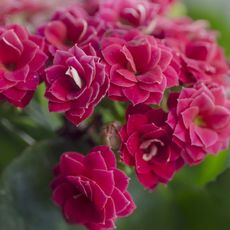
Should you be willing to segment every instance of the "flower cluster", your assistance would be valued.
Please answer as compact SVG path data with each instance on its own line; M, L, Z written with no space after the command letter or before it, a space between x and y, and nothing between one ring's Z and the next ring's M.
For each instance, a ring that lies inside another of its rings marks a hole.
M175 0L90 0L76 2L55 11L45 23L41 21L39 26L35 22L32 34L20 25L7 25L5 14L0 17L3 24L0 28L0 100L7 101L21 109L29 103L39 83L45 84L45 94L50 112L63 113L66 119L75 125L83 123L86 127L89 123L86 119L90 117L103 98L106 102L98 111L103 111L104 106L109 105L107 109L113 107L113 101L127 103L127 107L125 124L118 128L120 147L113 150L120 154L121 162L127 166L134 167L138 181L146 188L152 190L160 183L166 184L172 179L176 172L186 165L194 165L202 162L208 154L217 154L228 146L230 138L230 101L227 94L230 86L229 76L229 66L223 51L217 41L217 33L209 29L205 21L194 21L189 18L174 18L166 17L166 13ZM55 177L52 184L54 202L62 208L65 219L71 224L82 224L91 230L114 229L116 218L131 214L136 206L127 190L128 177L116 167L114 153L106 146L95 147L87 156L76 153L64 153L55 171Z
M217 35L214 31L210 31L207 29L208 25L205 21L197 21L193 22L191 19L187 18L177 19L173 19L159 18L155 31L153 31L153 35L164 41L165 45L169 46L174 48L174 51L179 58L180 63L181 67L181 72L179 78L182 84L193 84L199 81L211 81L225 86L229 86L229 81L228 77L229 71L229 67L223 52L222 48L218 46L217 41Z

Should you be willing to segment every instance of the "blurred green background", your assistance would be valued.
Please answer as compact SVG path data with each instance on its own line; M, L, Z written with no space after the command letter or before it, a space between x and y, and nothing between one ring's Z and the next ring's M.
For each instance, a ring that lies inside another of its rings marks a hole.
M67 124L64 128L73 133L71 137L65 135L65 130L61 129L63 121L59 115L47 113L47 102L43 99L44 86L41 85L33 101L25 111L16 110L5 104L0 104L0 222L0 230L68 230L81 228L67 225L64 221L58 208L54 206L50 200L50 192L49 185L52 174L51 169L57 161L60 154L66 150L75 150L87 152L88 137L84 135L80 138ZM133 179L129 190L133 195L137 205L137 210L132 216L118 221L118 230L219 230L230 230L230 170L229 149L216 156L210 156L201 165L191 168L187 167L177 174L174 179L167 187L161 185L152 193L146 191ZM220 44L226 49L226 54L230 55L230 0L185 0L188 14L196 19L206 19L210 21L211 27L220 31ZM103 110L106 121L115 119L113 114ZM185 8L180 6L173 11L183 13ZM62 138L56 138L56 129L61 134ZM115 108L118 116L121 108Z

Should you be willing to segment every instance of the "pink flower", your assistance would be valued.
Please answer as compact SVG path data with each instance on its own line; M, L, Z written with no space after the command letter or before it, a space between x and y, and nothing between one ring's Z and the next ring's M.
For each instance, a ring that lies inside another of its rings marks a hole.
M16 106L22 108L26 106L30 101L40 81L39 74L43 67L47 59L47 57L40 48L44 42L40 37L30 35L24 27L17 25L11 25L0 28L0 95L1 99L6 100Z
M97 15L103 20L117 27L121 28L125 27L128 28L132 27L135 28L139 27L140 30L143 26L146 31L146 27L148 27L148 30L152 30L154 26L154 21L156 17L159 8L158 5L152 3L147 1L139 0L115 0L117 1L110 0L106 0L108 1L103 1L100 5L99 10Z
M151 189L155 188L160 183L167 184L172 178L175 172L183 165L183 161L180 156L182 151L176 144L172 142L172 136L173 130L166 124L167 114L160 109L155 110L145 105L140 105L129 108L127 112L127 122L120 131L120 135L122 144L120 149L122 161L130 166L135 166L137 177L141 184L143 184L145 188Z
M169 113L169 117L167 123L174 129L173 138L180 146L184 148L184 151L182 155L185 161L189 164L196 164L202 161L207 154L207 153L216 154L228 146L230 138L230 104L225 95L224 89L220 86L212 83L204 83L200 82L195 84L193 88L184 88L179 95L172 94L169 103L170 112Z
M95 17L89 17L87 21L89 26L94 28L95 34L90 40L90 44L92 45L95 50L98 57L102 58L101 47L101 42L105 34L106 34L114 29L113 26L108 23L107 23L99 18L98 16L93 16ZM87 47L85 46L83 48L85 51Z
M174 60L170 49L160 43L151 36L145 35L136 35L132 32L121 36L122 37L116 36L106 37L102 44L103 47L102 52L104 59L107 64L108 72L111 81L111 85L108 94L111 99L122 101L129 101L134 105L142 103L147 104L158 104L161 100L165 89L174 86L178 84L178 74L179 68L177 64Z
M55 54L54 58L54 62L52 66L46 69L46 79L47 89L45 94L49 101L49 110L53 112L65 112L66 118L76 125L91 115L95 107L105 95L109 86L108 78L105 74L104 65L99 62L99 58L96 57L93 48L89 48L92 52L92 56L87 55L79 47L75 46L67 51L62 51L58 50Z
M165 40L167 44L173 46L178 50L184 50L185 48L185 44L194 39L202 39L211 41L215 41L217 37L217 33L215 31L209 30L209 25L207 21L201 20L194 21L190 18L184 17L186 18L176 18L158 17L157 20L155 29L152 34L156 37L160 39Z
M88 1L83 1L82 3L82 7L86 10L88 14L92 16L96 14L98 11L102 0L86 0Z
M66 220L71 224L81 224L86 226L90 230L115 229L115 224L114 223L117 217L122 217L130 215L135 210L135 205L130 195L127 190L129 178L121 171L116 168L116 160L113 153L111 151L107 146L98 146L90 151L88 155L84 156L76 152L68 152L63 154L56 169L56 174L52 184L53 193L52 198L55 203L62 208L63 214Z
M229 86L228 74L229 74L229 67L225 56L223 51L217 43L216 34L215 32L208 30L208 26L206 22L202 21L198 21L194 22L188 18L172 20L172 19L159 18L154 35L155 36L163 40L166 45L174 49L176 55L180 58L181 62L182 69L180 76L180 81L185 84L193 84L200 80L205 81L212 81L222 85Z
M57 49L62 50L67 50L76 44L81 48L89 43L93 38L97 34L94 28L88 24L87 19L87 14L84 9L77 5L61 10L57 11L53 16L51 20L38 29L38 33L44 36L48 42L50 54L54 54Z
M164 13L173 3L175 3L176 0L148 0L153 3L159 4L160 9L160 13Z
M215 42L204 40L195 40L187 43L185 48L184 55L182 55L182 64L183 68L180 76L180 80L184 83L194 83L199 80L206 81L212 81L225 86L229 86L229 74L230 70L223 50L219 47L217 43Z

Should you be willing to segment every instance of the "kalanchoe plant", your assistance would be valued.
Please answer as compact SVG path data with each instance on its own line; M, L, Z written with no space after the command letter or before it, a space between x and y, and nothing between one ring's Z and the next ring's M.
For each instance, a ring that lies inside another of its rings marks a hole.
M161 109L153 109L145 105L139 105L134 107L130 107L127 111L126 118L127 116L127 124L121 128L120 133L121 141L122 143L120 152L122 160L126 165L135 166L137 177L141 184L145 187L151 189L155 188L160 183L168 183L176 171L182 167L184 163L182 156L183 149L172 140L173 129L166 123L168 115Z
M42 26L38 29L38 33L45 37L48 45L48 49L50 53L54 55L57 49L62 50L67 50L76 44L80 47L83 47L84 45L88 45L96 34L96 29L89 25L88 21L86 20L87 14L83 9L79 7L64 9L56 12L48 23L47 22Z
M49 101L49 110L55 112L65 112L65 117L75 124L79 124L83 120L91 115L95 107L105 95L108 89L109 85L108 77L105 73L105 66L100 62L99 58L95 56L94 48L88 47L92 54L88 55L80 48L76 45L67 51L58 50L55 54L53 61L53 65L46 69L46 80L47 89L45 94Z
M114 100L129 101L134 105L142 103L145 104L159 104L162 99L165 89L171 87L178 85L178 77L177 68L174 68L173 63L173 55L170 49L158 43L153 36L135 34L135 32L130 34L126 32L124 36L123 34L124 39L118 35L114 37L106 37L102 44L103 46L102 53L107 67L111 85L108 92L109 97Z
M115 229L117 218L131 215L136 207L132 197L128 190L129 179L124 169L133 168L137 179L144 188L153 191L160 183L167 184L172 180L174 175L186 165L192 166L201 163L208 154L217 154L228 147L230 138L230 101L227 94L230 86L229 75L229 66L223 51L217 42L217 33L210 30L204 21L194 21L188 18L171 18L166 14L175 0L103 0L75 1L71 6L53 7L35 2L33 6L36 10L36 14L43 14L39 9L48 8L49 20L32 22L31 16L25 19L25 23L30 23L30 28L26 28L21 25L7 23L10 17L31 7L26 0L17 8L6 7L1 14L0 41L0 100L11 104L18 108L23 108L29 104L39 84L43 84L45 88L43 97L47 99L49 112L61 113L66 120L63 128L58 133L79 143L87 140L90 146L95 145L86 156L78 152L64 152L54 170L54 177L51 184L53 202L62 209L63 216L69 224L80 224L91 230ZM115 125L111 136L100 137L102 127L108 110L114 119L108 126ZM106 146L101 139L108 140Z
M196 164L203 160L207 153L217 154L220 151L227 148L229 143L230 127L230 107L229 101L226 97L223 87L212 83L198 82L191 88L183 88L179 95L173 95L174 98L170 100L169 106L170 110L169 114L168 123L174 130L173 138L175 142L182 146L184 150L181 156L183 157L188 164Z
M62 207L64 216L69 223L74 224L83 224L90 229L110 229L116 227L114 222L117 217L121 217L129 215L134 211L135 205L130 195L127 190L129 179L123 172L116 168L116 160L113 152L106 146L98 146L91 150L89 154L84 157L81 153L72 152L64 153L61 158L59 164L55 169L55 178L52 183L53 195L53 201Z
M26 106L30 101L36 89L40 82L39 74L45 64L47 57L41 48L43 48L44 40L34 35L30 35L24 27L17 25L8 25L0 28L0 72L1 76L0 81L0 98L3 98L11 103L16 106L22 108Z

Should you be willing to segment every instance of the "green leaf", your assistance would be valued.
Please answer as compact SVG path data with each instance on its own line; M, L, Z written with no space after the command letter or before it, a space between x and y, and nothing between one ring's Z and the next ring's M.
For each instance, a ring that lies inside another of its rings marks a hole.
M194 166L188 167L190 166L186 166L176 174L172 182L170 183L174 184L178 184L176 183L182 184L185 186L191 186L195 188L201 188L203 187L210 182L216 179L218 175L219 175L228 167L229 163L229 149L219 153L216 155L211 155L209 154L206 158L201 164Z
M123 102L112 101L107 99L103 99L99 106L97 106L95 110L95 114L100 114L104 123L109 123L115 121L124 122L126 112L128 104Z
M55 131L56 130L61 127L62 123L61 121L60 114L48 112L48 107L47 105L43 106L34 100L32 100L30 104L26 107L25 111L33 122L36 124L38 124L43 127L47 129Z
M207 183L212 181L227 168L228 164L229 154L229 150L224 151L219 153L215 156L209 155L202 165L200 167L200 174L198 184L202 186L203 185L207 184Z
M174 181L167 187L160 186L151 193L146 191L132 178L130 189L129 189L132 194L137 205L137 209L134 214L126 219L121 219L118 223L118 230L127 229L137 230L142 229L152 229L175 230L181 229L192 230L208 229L209 230L228 230L230 222L230 201L229 197L230 191L230 169L227 169L224 173L219 176L216 180L203 187L198 186L191 182L195 179L190 179L187 174L179 180Z
M70 151L76 149L65 142L67 141L60 140L55 141L48 141L36 144L34 146L30 147L18 158L10 164L2 174L0 189L0 229L3 230L51 230L62 230L81 229L79 228L70 226L66 224L61 215L59 208L54 206L50 199L51 193L49 185L52 177L52 169L58 160L60 154L66 150Z
M0 122L0 166L0 173L15 157L19 156L22 150L28 146L28 145L24 140L20 138L17 133L13 132L13 130L10 130L6 127Z
M171 188L172 195L174 202L175 209L174 211L178 213L177 223L179 223L182 219L183 227L179 229L191 230L198 229L203 229L216 230L220 229L225 230L229 229L230 219L229 220L230 206L229 194L230 190L230 169L228 169L223 173L214 181L208 184L203 188L198 188L193 186L192 184L184 186L184 184L180 183L175 183Z
M154 229L161 230L159 229L166 230L174 230L174 226L175 216L174 208L170 199L170 193L164 188L159 188L152 193L143 189L143 187L132 177L131 184L129 190L133 196L134 199L137 206L137 208L134 213L130 216L119 220L117 226L118 224L118 230L137 230L144 229L142 230Z
M37 141L46 139L54 137L56 133L55 132L62 127L63 123L62 116L57 113L50 113L48 110L48 103L44 96L45 87L42 83L38 88L34 97L32 101L23 109L18 109L14 107L8 103L0 103L0 123L8 129L13 132L17 135L28 144L30 145Z
M229 224L230 224L230 201L229 197L230 191L230 169L228 168L227 170L218 177L216 181L211 182L206 188L207 192L208 191L212 198L212 200L216 205L216 214L217 214L216 218L220 220L219 223L222 224L225 222Z

